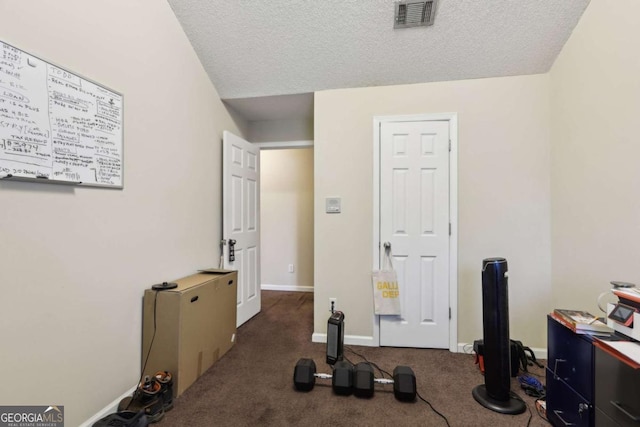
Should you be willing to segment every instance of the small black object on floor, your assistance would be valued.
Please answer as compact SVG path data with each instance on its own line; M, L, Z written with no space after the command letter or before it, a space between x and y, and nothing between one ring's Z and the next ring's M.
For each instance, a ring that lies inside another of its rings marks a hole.
M149 423L147 418L144 412L124 411L110 414L97 421L92 427L147 427Z

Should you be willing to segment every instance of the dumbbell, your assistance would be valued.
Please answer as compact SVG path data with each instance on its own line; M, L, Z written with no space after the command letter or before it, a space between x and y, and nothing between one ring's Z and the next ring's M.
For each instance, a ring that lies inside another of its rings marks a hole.
M353 365L345 361L339 361L334 364L332 374L321 373L317 373L315 362L311 359L302 358L298 360L295 367L293 379L296 390L301 391L308 391L312 390L315 384L316 378L323 379L332 379L332 388L334 392L339 395L348 395L352 393L353 389Z
M373 368L370 363L364 362L359 362L355 367L353 374L353 393L358 397L371 398L374 393L374 383L385 384L393 384L394 390L394 395L399 401L411 402L415 401L417 391L415 374L411 368L407 366L397 366L393 372L393 379L379 378L374 378L374 373Z

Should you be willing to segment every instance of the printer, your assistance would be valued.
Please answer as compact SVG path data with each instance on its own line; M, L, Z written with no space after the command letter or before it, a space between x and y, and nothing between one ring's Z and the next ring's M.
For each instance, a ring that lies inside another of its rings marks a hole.
M633 287L615 287L610 291L620 300L616 303L607 303L607 325L615 331L624 335L635 341L640 341L640 289Z

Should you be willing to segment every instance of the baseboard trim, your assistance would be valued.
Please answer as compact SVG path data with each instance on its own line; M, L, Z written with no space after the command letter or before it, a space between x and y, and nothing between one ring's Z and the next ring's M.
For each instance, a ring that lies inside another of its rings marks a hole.
M372 336L367 336L344 335L344 345L356 345L374 347L374 341ZM326 333L312 333L312 342L317 343L326 343L327 337Z
M344 343L348 345L357 345L375 347L373 337L367 336L345 335L344 339ZM461 353L472 354L473 350L473 343L458 343L457 348L457 353ZM536 358L538 359L547 360L547 348L531 348ZM312 342L317 343L326 343L327 337L326 333L312 333Z
M307 286L285 285L265 284L261 284L261 290L282 291L306 292L314 292L314 286Z
M132 395L136 388L135 386L129 390L113 401L102 409L97 413L80 425L80 427L90 427L96 422L107 415L113 413L117 412L117 407L121 400L128 396Z
M473 343L458 343L457 350L458 353L462 353L471 354L473 351ZM536 358L536 359L540 359L547 360L547 348L531 348Z

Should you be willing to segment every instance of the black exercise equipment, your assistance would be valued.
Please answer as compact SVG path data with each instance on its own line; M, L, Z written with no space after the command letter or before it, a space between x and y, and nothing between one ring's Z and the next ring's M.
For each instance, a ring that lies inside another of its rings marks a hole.
M496 412L513 415L523 413L526 407L523 401L513 397L510 391L510 347L508 301L508 270L506 258L489 258L483 260L482 277L483 317L485 384L476 386L472 392L474 399L483 406Z
M317 373L315 362L311 359L301 358L296 364L293 377L296 390L301 391L308 391L312 390L315 384L316 378L323 379L332 379L332 388L334 392L339 395L348 395L352 393L353 389L353 365L345 361L339 361L334 364L332 374L321 373Z
M332 384L333 391L337 394L342 395L348 395L352 393L353 389L353 370L354 368L352 364L342 360L335 363L333 367Z
M395 397L399 400L411 402L415 400L417 395L415 374L409 366L397 366L393 372L393 379L376 379L371 364L367 362L358 363L355 368L350 362L344 360L343 350L344 336L344 313L336 311L328 318L327 333L326 362L332 366L332 374L316 373L316 363L311 359L305 358L299 359L295 366L293 378L296 390L306 392L312 390L315 385L316 379L331 379L334 393L341 395L347 395L354 393L360 397L372 397L374 390L374 383L393 384Z
M407 366L398 366L393 370L394 386L394 394L397 399L401 401L411 402L415 401L417 393L416 375L411 368Z
M355 365L353 383L353 393L358 397L371 398L374 393L374 384L393 384L394 391L394 395L399 401L411 402L415 401L417 392L416 389L416 379L415 374L411 368L407 366L397 366L393 372L393 379L381 378L375 378L373 368L371 364L367 362L361 362Z

